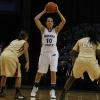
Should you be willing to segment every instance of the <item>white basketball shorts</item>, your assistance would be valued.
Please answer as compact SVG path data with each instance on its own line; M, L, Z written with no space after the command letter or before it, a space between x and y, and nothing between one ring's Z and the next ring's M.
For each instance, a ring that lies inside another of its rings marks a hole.
M43 73L47 73L49 66L50 64L50 71L52 71L57 72L58 60L58 56L59 58L58 52L54 52L44 53L44 52L40 54L38 68L38 72Z

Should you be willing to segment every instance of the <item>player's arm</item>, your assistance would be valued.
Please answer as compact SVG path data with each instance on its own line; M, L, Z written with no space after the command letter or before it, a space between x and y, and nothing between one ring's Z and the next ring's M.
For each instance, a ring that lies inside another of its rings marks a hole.
M99 66L100 64L100 43L97 47L96 54L96 56L98 60Z
M42 16L43 15L47 12L46 11L45 9L37 15L34 19L35 22L38 28L41 32L42 33L43 32L45 28L42 24L40 20L40 19Z
M24 45L24 53L26 62L25 66L26 72L29 70L29 55L28 50L29 46L28 42L25 42Z
M74 65L75 61L78 56L78 53L80 53L74 50L72 50L71 53L72 61L72 65Z
M61 21L58 26L55 27L56 34L57 33L59 33L63 27L66 22L66 20L59 10L57 6L57 12L61 19Z
M100 50L98 50L100 49L96 50L96 54L99 59L100 59Z
M72 61L72 65L73 65L79 53L79 41L77 41L77 42L73 48L71 52Z

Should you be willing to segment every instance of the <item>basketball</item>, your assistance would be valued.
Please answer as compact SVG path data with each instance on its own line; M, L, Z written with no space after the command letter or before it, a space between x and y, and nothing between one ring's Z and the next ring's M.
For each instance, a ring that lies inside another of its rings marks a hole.
M57 4L53 2L48 2L46 5L46 12L49 13L53 13L57 12Z

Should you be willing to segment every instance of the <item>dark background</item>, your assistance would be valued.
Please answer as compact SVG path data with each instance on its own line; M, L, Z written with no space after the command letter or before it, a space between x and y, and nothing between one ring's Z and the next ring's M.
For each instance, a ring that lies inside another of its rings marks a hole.
M0 0L0 41L4 46L8 45L8 44L11 40L15 39L18 33L21 29L28 31L30 36L29 42L30 44L29 52L30 56L30 69L28 73L25 72L24 67L23 69L24 64L22 64L22 68L23 84L32 84L32 83L34 79L37 68L40 51L41 45L41 35L35 24L33 19L37 14L43 10L46 3L50 1L57 3L60 10L65 17L67 22L66 23L63 29L60 33L61 33L58 37L58 46L59 52L62 47L62 45L67 45L68 42L69 44L69 50L67 48L66 52L69 51L73 45L73 38L74 36L74 40L76 40L80 37L76 38L75 39L75 35L80 36L80 33L82 34L82 32L77 33L78 34L72 34L75 33L69 30L73 28L73 27L77 28L77 26L81 26L81 24L84 24L85 27L91 24L99 26L100 20L100 15L99 11L100 7L99 4L99 0L92 1L90 0ZM61 67L63 68L59 68L57 75L58 75L58 79L59 83L64 84L66 77L66 73L65 68ZM58 23L60 19L59 20L59 16L56 14L54 14L55 22L56 23ZM45 78L44 83L46 79L47 79L49 83L49 73L47 76L44 75ZM63 39L64 35L65 37L66 42L63 44L64 40ZM68 39L67 37L68 33L70 37ZM21 61L22 62L24 62L22 56ZM67 58L65 59L69 60L71 59ZM60 54L63 55L64 53ZM42 20L44 20L43 18ZM85 24L83 23L87 23Z

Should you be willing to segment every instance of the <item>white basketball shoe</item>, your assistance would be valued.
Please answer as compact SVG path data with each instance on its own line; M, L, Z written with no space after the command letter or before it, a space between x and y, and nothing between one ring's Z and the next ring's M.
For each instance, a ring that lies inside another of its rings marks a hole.
M55 90L53 89L51 90L50 91L50 95L51 99L56 99Z
M34 97L35 97L38 90L38 86L37 89L34 85L33 88L31 92L31 96Z

